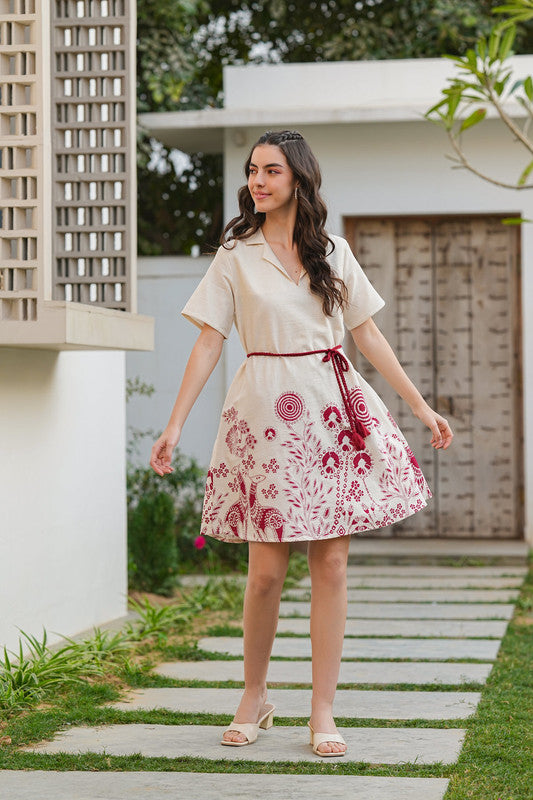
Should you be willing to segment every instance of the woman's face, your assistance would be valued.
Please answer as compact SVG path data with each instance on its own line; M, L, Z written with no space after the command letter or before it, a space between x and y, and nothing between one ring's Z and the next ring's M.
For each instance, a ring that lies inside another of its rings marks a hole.
M293 174L281 149L277 145L258 145L253 151L249 169L248 187L258 212L266 213L277 210L296 202L294 195L296 181Z

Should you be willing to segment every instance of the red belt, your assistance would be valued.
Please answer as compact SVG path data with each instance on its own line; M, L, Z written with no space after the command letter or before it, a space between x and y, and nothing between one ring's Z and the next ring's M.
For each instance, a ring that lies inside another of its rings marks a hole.
M366 426L357 418L354 406L350 401L349 392L344 375L349 369L349 362L345 355L339 351L342 345L338 345L333 348L322 349L310 351L287 353L253 352L247 354L247 357L254 356L267 356L290 357L303 356L324 353L323 362L331 361L333 365L335 374L350 426L352 443L356 450L361 450L365 449L364 437L368 436L370 432Z

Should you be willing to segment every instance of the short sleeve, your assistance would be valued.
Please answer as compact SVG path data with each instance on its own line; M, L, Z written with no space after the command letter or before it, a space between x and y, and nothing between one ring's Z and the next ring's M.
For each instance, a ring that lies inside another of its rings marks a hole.
M348 303L343 312L343 317L346 327L350 330L364 322L384 306L385 302L369 281L362 268L354 256L346 240L341 240L344 248L343 261L343 279L348 291Z
M181 314L192 323L202 329L205 323L220 332L226 339L229 335L234 319L234 299L231 276L231 265L228 252L221 246L217 252L207 271L183 308Z

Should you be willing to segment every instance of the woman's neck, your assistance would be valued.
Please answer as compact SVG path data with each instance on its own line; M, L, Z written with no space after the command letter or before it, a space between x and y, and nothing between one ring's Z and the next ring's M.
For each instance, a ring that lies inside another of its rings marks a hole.
M286 212L270 212L266 214L262 227L263 233L267 241L281 244L288 249L292 249L296 216L296 209Z

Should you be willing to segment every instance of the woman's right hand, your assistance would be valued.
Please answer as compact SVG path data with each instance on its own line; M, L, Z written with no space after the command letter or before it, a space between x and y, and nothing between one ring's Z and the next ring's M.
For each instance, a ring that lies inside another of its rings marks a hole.
M180 439L181 431L170 431L166 428L152 447L150 465L158 475L162 476L173 472L173 468L171 465L173 451Z

